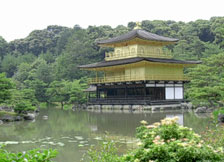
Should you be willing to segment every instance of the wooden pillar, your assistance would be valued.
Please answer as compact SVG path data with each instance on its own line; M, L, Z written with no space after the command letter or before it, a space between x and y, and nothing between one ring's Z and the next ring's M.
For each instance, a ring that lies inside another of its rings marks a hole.
M146 98L146 85L145 82L143 87L145 88L143 88L144 98Z
M127 98L127 85L125 83L125 98Z
M184 81L182 84L183 89L182 87L183 93L183 101L185 99L184 96Z
M104 71L104 83L106 80L106 75Z
M97 86L97 92L96 90L97 94L96 93L98 99L99 98L100 98L99 90Z

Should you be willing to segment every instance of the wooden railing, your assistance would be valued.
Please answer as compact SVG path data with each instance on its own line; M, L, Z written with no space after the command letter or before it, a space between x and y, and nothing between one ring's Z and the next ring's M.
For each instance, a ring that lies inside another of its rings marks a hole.
M89 78L89 84L107 83L121 82L138 81L156 80L169 81L185 81L189 80L189 78L183 75L149 75L145 76L135 75L132 76L128 75L120 75L122 76L107 77L103 77Z
M129 53L118 53L120 54L113 52L107 52L109 53L105 53L105 60L108 61L112 60L121 59L135 57L146 57L161 58L172 58L172 56L169 52L155 53L143 53L139 52L135 53L127 52Z

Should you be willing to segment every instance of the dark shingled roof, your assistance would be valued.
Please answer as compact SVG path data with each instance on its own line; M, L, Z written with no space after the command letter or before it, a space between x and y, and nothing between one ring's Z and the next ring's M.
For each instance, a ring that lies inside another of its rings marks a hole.
M165 63L182 64L198 64L202 62L200 61L187 61L171 59L155 58L136 57L134 58L123 59L108 61L104 61L96 63L86 65L82 65L78 67L81 68L95 68L106 67L120 65L129 64L138 62L143 61L156 62Z
M99 45L104 44L108 44L121 42L130 40L134 38L138 38L146 40L154 41L171 42L177 42L178 40L179 39L170 38L151 33L141 29L135 29L137 30L133 30L125 34L109 39L105 40L100 40L95 42Z

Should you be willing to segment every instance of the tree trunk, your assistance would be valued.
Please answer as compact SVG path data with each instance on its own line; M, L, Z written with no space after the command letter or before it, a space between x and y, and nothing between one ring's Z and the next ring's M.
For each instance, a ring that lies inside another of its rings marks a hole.
M63 111L64 104L65 103L61 102L61 108Z

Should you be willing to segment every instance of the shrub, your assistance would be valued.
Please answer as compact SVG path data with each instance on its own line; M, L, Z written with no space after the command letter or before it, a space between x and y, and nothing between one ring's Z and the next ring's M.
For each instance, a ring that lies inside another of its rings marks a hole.
M91 147L91 148L88 152L89 157L90 161L91 162L120 162L120 159L118 155L117 154L117 148L115 147L115 143L112 141L106 141L108 142L103 142L101 145L101 150L97 151L95 148Z
M10 90L13 88L13 84L11 80L12 79L8 79L5 74L6 73L0 73L0 103L2 103L6 102L6 101L11 99L11 94Z
M155 123L152 125L147 125L146 122L142 122L142 126L137 129L137 136L140 140L139 147L135 151L128 154L123 158L124 161L137 162L155 161L162 162L174 162L179 161L184 162L203 161L207 160L208 161L220 161L224 160L224 157L222 149L223 148L215 149L212 146L206 145L199 135L193 132L191 128L180 126L177 123L178 118L176 117L174 118L167 118L163 120L159 123Z
M3 162L52 162L51 159L57 156L57 151L55 150L50 149L48 150L42 150L42 151L38 149L30 150L25 152L13 153L6 151L1 145L0 148L0 161Z
M28 111L33 111L37 108L31 104L32 103L26 100L23 101L19 101L21 102L15 104L14 111L18 113L20 113Z
M213 116L216 122L218 122L218 115L220 114L224 115L224 108L220 108L213 111Z
M216 149L209 145L204 142L199 135L193 132L191 128L184 127L177 124L178 117L173 118L167 118L151 125L147 125L147 121L141 121L142 125L137 128L137 138L139 139L138 148L123 156L119 157L117 161L122 162L185 162L208 161L224 161L224 156L223 152L222 147ZM94 154L99 156L101 155L96 153ZM115 156L111 154L106 156ZM96 162L98 160L92 160Z
M73 106L72 104L68 104L64 105L64 110L71 110Z
M205 142L210 145L214 147L223 147L224 145L224 127L222 125L216 126L218 125L214 125L212 128L212 129L207 128L207 130L203 132L202 133L202 137Z

